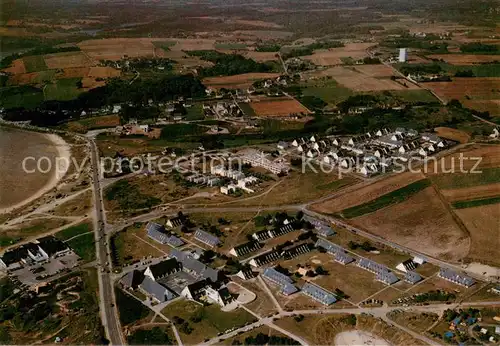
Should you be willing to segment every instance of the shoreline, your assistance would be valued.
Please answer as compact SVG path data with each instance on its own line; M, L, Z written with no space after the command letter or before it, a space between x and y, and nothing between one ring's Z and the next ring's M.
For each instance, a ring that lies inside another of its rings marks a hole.
M52 174L52 176L48 182L41 188L30 196L19 202L14 205L4 208L0 208L0 215L9 213L41 197L52 189L58 185L67 172L69 168L69 164L67 164L63 171L59 172L56 169ZM71 158L71 152L69 144L61 137L55 134L39 133L50 141L57 150L57 157L62 158L70 162Z

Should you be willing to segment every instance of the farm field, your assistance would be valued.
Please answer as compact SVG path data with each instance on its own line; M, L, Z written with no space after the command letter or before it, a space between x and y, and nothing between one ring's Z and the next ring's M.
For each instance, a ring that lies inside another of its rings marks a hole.
M66 125L71 131L80 132L84 133L91 129L103 128L108 127L112 127L120 125L120 119L118 115L105 115L107 116L91 117L93 118L83 119L67 123Z
M7 73L14 74L21 74L26 73L26 68L23 59L16 59L11 63L13 64L9 67L2 70L3 71Z
M203 84L209 87L218 89L222 88L231 89L245 89L251 86L255 81L265 79L273 79L279 77L280 73L248 73L244 74L229 76L203 78Z
M316 50L313 55L305 56L302 58L309 60L315 64L321 66L330 66L339 65L343 63L342 58L351 58L356 60L361 59L368 56L367 49L375 44L372 43L349 43L344 46L346 47L333 48L326 50Z
M258 62L275 61L279 60L277 56L276 58L276 52L263 52L249 51L244 53L244 56L248 58L252 59Z
M11 108L24 107L28 109L34 108L40 104L44 100L44 96L41 90L36 88L21 86L17 87L10 87L0 88L0 103L1 107L7 108Z
M463 131L447 127L438 127L434 129L434 130L439 137L447 139L450 139L460 143L465 143L469 142L470 138L469 134Z
M66 100L70 100L76 98L83 90L79 89L76 84L80 81L80 78L70 78L66 79L62 79L56 80L55 84L48 84L44 90L45 100L59 100L63 101Z
M34 72L43 71L48 69L43 57L44 56L38 55L34 56L28 56L23 58L23 62L27 73Z
M419 89L419 87L405 80L400 82L391 80L390 78L376 78L357 71L355 67L345 67L337 66L320 72L321 75L334 77L333 78L341 85L352 90L360 92L392 90L412 90Z
M257 102L251 102L250 105L254 111L257 116L266 117L286 117L294 115L305 115L310 114L310 111L306 108L299 102L293 99L285 98L274 98L272 99L264 99Z
M454 202L452 203L452 207L456 209L462 209L467 208L478 207L488 205L496 205L500 204L500 196L497 196L493 197L489 197L477 199L469 200L465 200Z
M441 201L433 188L429 187L405 201L363 216L352 219L352 223L377 235L407 247L418 250L435 257L450 261L456 261L463 258L467 255L470 242L469 237L459 227L446 207Z
M313 210L321 213L330 214L358 205L377 198L407 185L422 179L424 176L419 173L404 172L406 173L396 174L385 179L376 182L369 185L357 188L354 186L343 193L331 199L312 205Z
M396 76L396 74L394 70L390 67L386 65L382 64L375 64L373 65L358 65L354 66L354 70L363 74L370 77L387 77Z
M303 96L315 96L320 98L324 101L330 104L334 105L345 100L350 96L355 94L349 89L343 86L339 85L339 83L332 79L327 79L323 78L319 80L309 80L301 85L302 91Z
M459 173L449 174L429 175L429 177L437 187L444 190L449 189L478 188L482 185L487 185L499 182L500 172L500 168L484 168L480 174Z
M154 46L149 38L110 38L108 39L98 39L79 42L78 45L82 51L92 58L98 60L120 60L123 56L134 57L148 56L152 57L154 53Z
M474 100L463 100L461 101L464 106L481 112L489 112L491 116L499 117L500 115L500 99L495 99L497 100L480 100L482 101Z
M428 164L426 174L442 174L444 169L448 172L453 166L453 162L458 171L459 167L460 157L463 156L463 168L466 170L472 170L475 166L476 170L482 170L483 174L469 174L469 180L481 180L484 174L489 174L493 168L500 167L500 146L496 145L488 145L474 144L456 151L452 154L440 159L437 165L432 163ZM460 176L460 173L456 173L452 174L446 174L453 179L456 176ZM476 166L479 157L480 159L480 163ZM494 183L498 181L490 181Z
M469 54L435 54L426 56L431 59L442 60L448 63L455 65L471 65L485 63L491 63L496 61L500 61L500 55L491 55Z
M84 67L93 66L94 64L83 52L78 51L74 52L67 52L52 54L44 55L43 58L48 69L61 69L79 67Z
M482 198L500 196L500 183L493 184L489 184L470 187L456 189L442 190L441 193L448 201L452 202L478 199Z

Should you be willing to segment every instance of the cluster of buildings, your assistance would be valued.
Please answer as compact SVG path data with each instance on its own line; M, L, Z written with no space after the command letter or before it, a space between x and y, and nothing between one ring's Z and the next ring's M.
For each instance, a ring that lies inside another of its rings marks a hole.
M11 272L22 268L46 263L54 259L56 259L73 252L72 249L63 242L52 236L47 236L36 240L27 244L22 245L12 250L5 252L0 258L0 268L4 269Z
M223 165L218 165L220 166L211 167L211 173L214 175L228 178L232 180L233 182L227 185L220 187L220 192L227 195L233 193L238 189L240 189L248 193L254 193L255 191L249 187L255 185L260 181L257 177L253 176L246 176L243 172L229 168L227 168Z
M299 289L294 284L292 279L288 276L278 271L274 268L266 268L261 275L265 280L279 287L281 294L288 296L299 291ZM336 302L338 300L334 294L319 286L309 282L306 282L300 290L301 293L326 306L330 305Z
M173 249L170 254L168 259L153 265L148 266L144 271L135 270L125 275L120 281L123 288L130 290L138 290L144 294L156 303L164 303L177 297L181 297L200 302L205 302L217 304L221 306L225 306L234 300L233 298L225 285L226 279L222 273L212 268L207 266L195 258L194 254Z
M239 107L235 102L219 102L212 104L204 104L202 106L205 117L214 117L218 118L233 117L239 117L243 116L243 113ZM250 98L246 97L240 101L246 102L250 102Z
M467 288L472 286L475 284L475 280L472 278L466 275L453 270L449 268L441 268L438 274L438 277L456 284Z
M255 149L245 149L237 153L241 158L241 159L244 164L249 164L254 167L260 167L265 169L276 175L288 172L290 168L288 164L284 159L280 158L273 160L268 159L266 155L262 152Z
M290 144L282 142L278 143L278 150L287 150L308 158L318 163L334 167L337 166L344 169L352 169L365 176L370 176L386 171L397 162L404 164L413 159L423 160L428 157L433 155L449 146L448 142L431 133L419 133L413 129L397 128L393 131L385 128L359 136L340 138L331 136L320 139L313 136L309 138L300 138L293 140Z

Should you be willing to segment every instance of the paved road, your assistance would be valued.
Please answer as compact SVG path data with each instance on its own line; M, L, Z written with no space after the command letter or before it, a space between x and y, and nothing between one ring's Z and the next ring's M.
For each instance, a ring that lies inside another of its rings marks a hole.
M121 345L125 343L121 330L121 325L118 318L115 301L113 283L110 275L111 269L111 261L107 246L109 237L106 232L105 221L99 173L99 159L97 147L92 137L90 140L92 172L92 184L94 195L94 225L96 244L96 255L99 268L98 271L99 289L102 320L108 340L114 345Z

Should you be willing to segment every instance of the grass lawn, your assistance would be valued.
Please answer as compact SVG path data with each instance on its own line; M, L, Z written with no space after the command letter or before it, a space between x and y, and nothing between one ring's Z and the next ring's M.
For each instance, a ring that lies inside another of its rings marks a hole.
M500 167L493 168L483 168L481 174L469 174L465 173L445 174L434 175L430 176L431 180L441 189L450 189L470 187L489 184L496 183L500 181Z
M201 104L195 104L191 106L193 107L186 108L187 112L186 116L185 116L187 121L199 120L203 120L205 118L204 115L203 111L202 106Z
M29 109L35 108L43 102L44 98L42 90L32 87L21 86L19 87L10 87L0 88L0 107L7 108L5 109L23 107Z
M131 264L148 256L159 257L165 254L159 251L155 247L151 246L137 238L135 235L140 235L140 233L145 233L144 227L136 228L131 226L124 230L114 234L111 238L111 247L112 261L114 266L122 266ZM158 248L162 245L158 244Z
M75 98L83 91L77 87L77 83L82 79L80 78L67 78L57 80L55 84L50 84L46 86L44 90L45 100L61 100L59 101L70 100Z
M217 43L219 44L215 44L215 48L218 49L226 50L235 49L246 49L247 47L247 45L242 43Z
M343 217L349 219L361 216L362 215L370 213L388 206L402 202L431 185L430 181L426 179L422 179L409 185L386 194L366 203L342 210L340 213Z
M96 256L95 251L95 242L93 233L88 233L73 239L67 242L67 245L71 247L77 255L81 257L84 262L90 262L94 260Z
M354 95L354 92L347 88L340 86L335 80L331 79L322 79L324 80L312 81L307 83L300 86L303 88L302 92L304 96L315 96L320 98L324 101L332 105L335 105L345 100L350 96Z
M118 308L119 316L120 321L123 326L131 324L144 318L148 316L151 311L139 301L133 297L119 289L120 288L115 288L115 292L116 302Z
M23 62L25 66L27 74L28 73L42 71L44 71L48 69L48 68L42 55L38 55L34 56L28 56L23 58Z
M92 229L91 225L88 223L83 223L78 225L67 228L55 234L56 238L60 239L60 240L64 241L73 237L80 234L86 233L91 231Z
M223 332L232 328L238 328L248 323L257 321L251 314L242 309L238 309L231 312L224 312L220 310L220 307L215 305L205 306L200 305L191 301L183 300L169 304L162 312L166 317L171 319L176 315L188 323L192 330L188 335L183 327L178 325L183 342L187 344L194 344L210 338L216 336L219 332Z
M453 208L457 209L461 209L475 207L493 204L497 204L500 203L500 196L496 196L498 197L494 197L481 199L462 201L459 201L452 203Z

